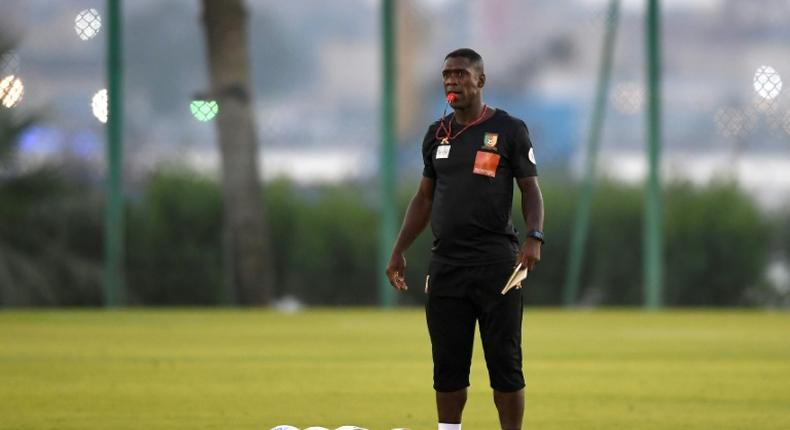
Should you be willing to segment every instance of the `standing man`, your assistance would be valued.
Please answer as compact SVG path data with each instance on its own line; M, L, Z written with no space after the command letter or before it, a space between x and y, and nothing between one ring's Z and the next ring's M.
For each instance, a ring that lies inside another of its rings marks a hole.
M481 55L470 49L458 49L446 55L442 72L444 89L454 113L431 124L425 136L422 147L424 167L420 185L408 208L386 272L392 286L401 291L408 289L404 279L406 264L404 253L430 221L434 237L431 262L425 284L427 295L426 316L432 347L439 430L460 430L463 409L467 398L475 325L479 323L491 387L502 430L520 430L524 412L524 385L521 345L522 298L520 289L512 289L504 295L500 294L517 263L531 270L539 260L543 236L543 202L537 179L535 159L527 128L524 122L499 109L482 104L482 92L486 79ZM521 207L528 231L521 247L511 219L514 178L521 191Z

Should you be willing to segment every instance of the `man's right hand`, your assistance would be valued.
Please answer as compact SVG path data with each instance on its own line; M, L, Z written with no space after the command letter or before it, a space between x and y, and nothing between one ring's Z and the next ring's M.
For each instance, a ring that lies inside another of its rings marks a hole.
M405 256L401 253L393 253L386 269L386 275L391 285L398 291L406 291L408 288L406 284L404 276L406 267L406 261Z
M401 230L393 247L393 251L385 273L391 285L397 290L401 292L408 290L404 277L406 268L406 260L403 253L412 243L429 222L432 207L433 193L435 184L433 179L423 176L418 189L408 206Z

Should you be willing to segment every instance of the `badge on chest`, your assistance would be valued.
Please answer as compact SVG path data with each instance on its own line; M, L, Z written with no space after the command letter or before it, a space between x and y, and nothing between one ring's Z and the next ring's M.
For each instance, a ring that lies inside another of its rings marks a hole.
M436 154L436 159L447 159L449 156L450 151L451 147L450 145L441 145L437 147Z
M500 158L497 147L498 138L498 134L494 133L485 133L482 148L477 151L474 164L473 173L491 177L495 177Z
M475 174L492 177L492 178L496 176L496 172L500 159L500 155L492 152L482 151L478 151L475 158L473 173Z

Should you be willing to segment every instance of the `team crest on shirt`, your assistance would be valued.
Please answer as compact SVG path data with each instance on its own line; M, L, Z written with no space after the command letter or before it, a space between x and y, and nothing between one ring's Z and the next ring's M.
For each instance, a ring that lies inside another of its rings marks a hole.
M498 134L496 133L485 133L484 138L484 147L490 149L496 149L496 147L498 139Z

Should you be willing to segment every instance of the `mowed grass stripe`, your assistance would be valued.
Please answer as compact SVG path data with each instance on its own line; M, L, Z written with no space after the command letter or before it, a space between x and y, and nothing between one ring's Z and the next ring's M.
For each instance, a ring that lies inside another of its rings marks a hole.
M431 378L430 348L422 310L322 309L287 315L265 310L185 310L49 311L3 311L0 320L0 429L267 429L277 424L337 426L352 423L373 429L434 429L436 425ZM525 370L528 382L525 428L556 429L790 429L790 314L740 311L672 311L653 313L634 311L571 311L526 309L524 324ZM478 339L472 373L472 385L464 421L464 429L498 429Z

